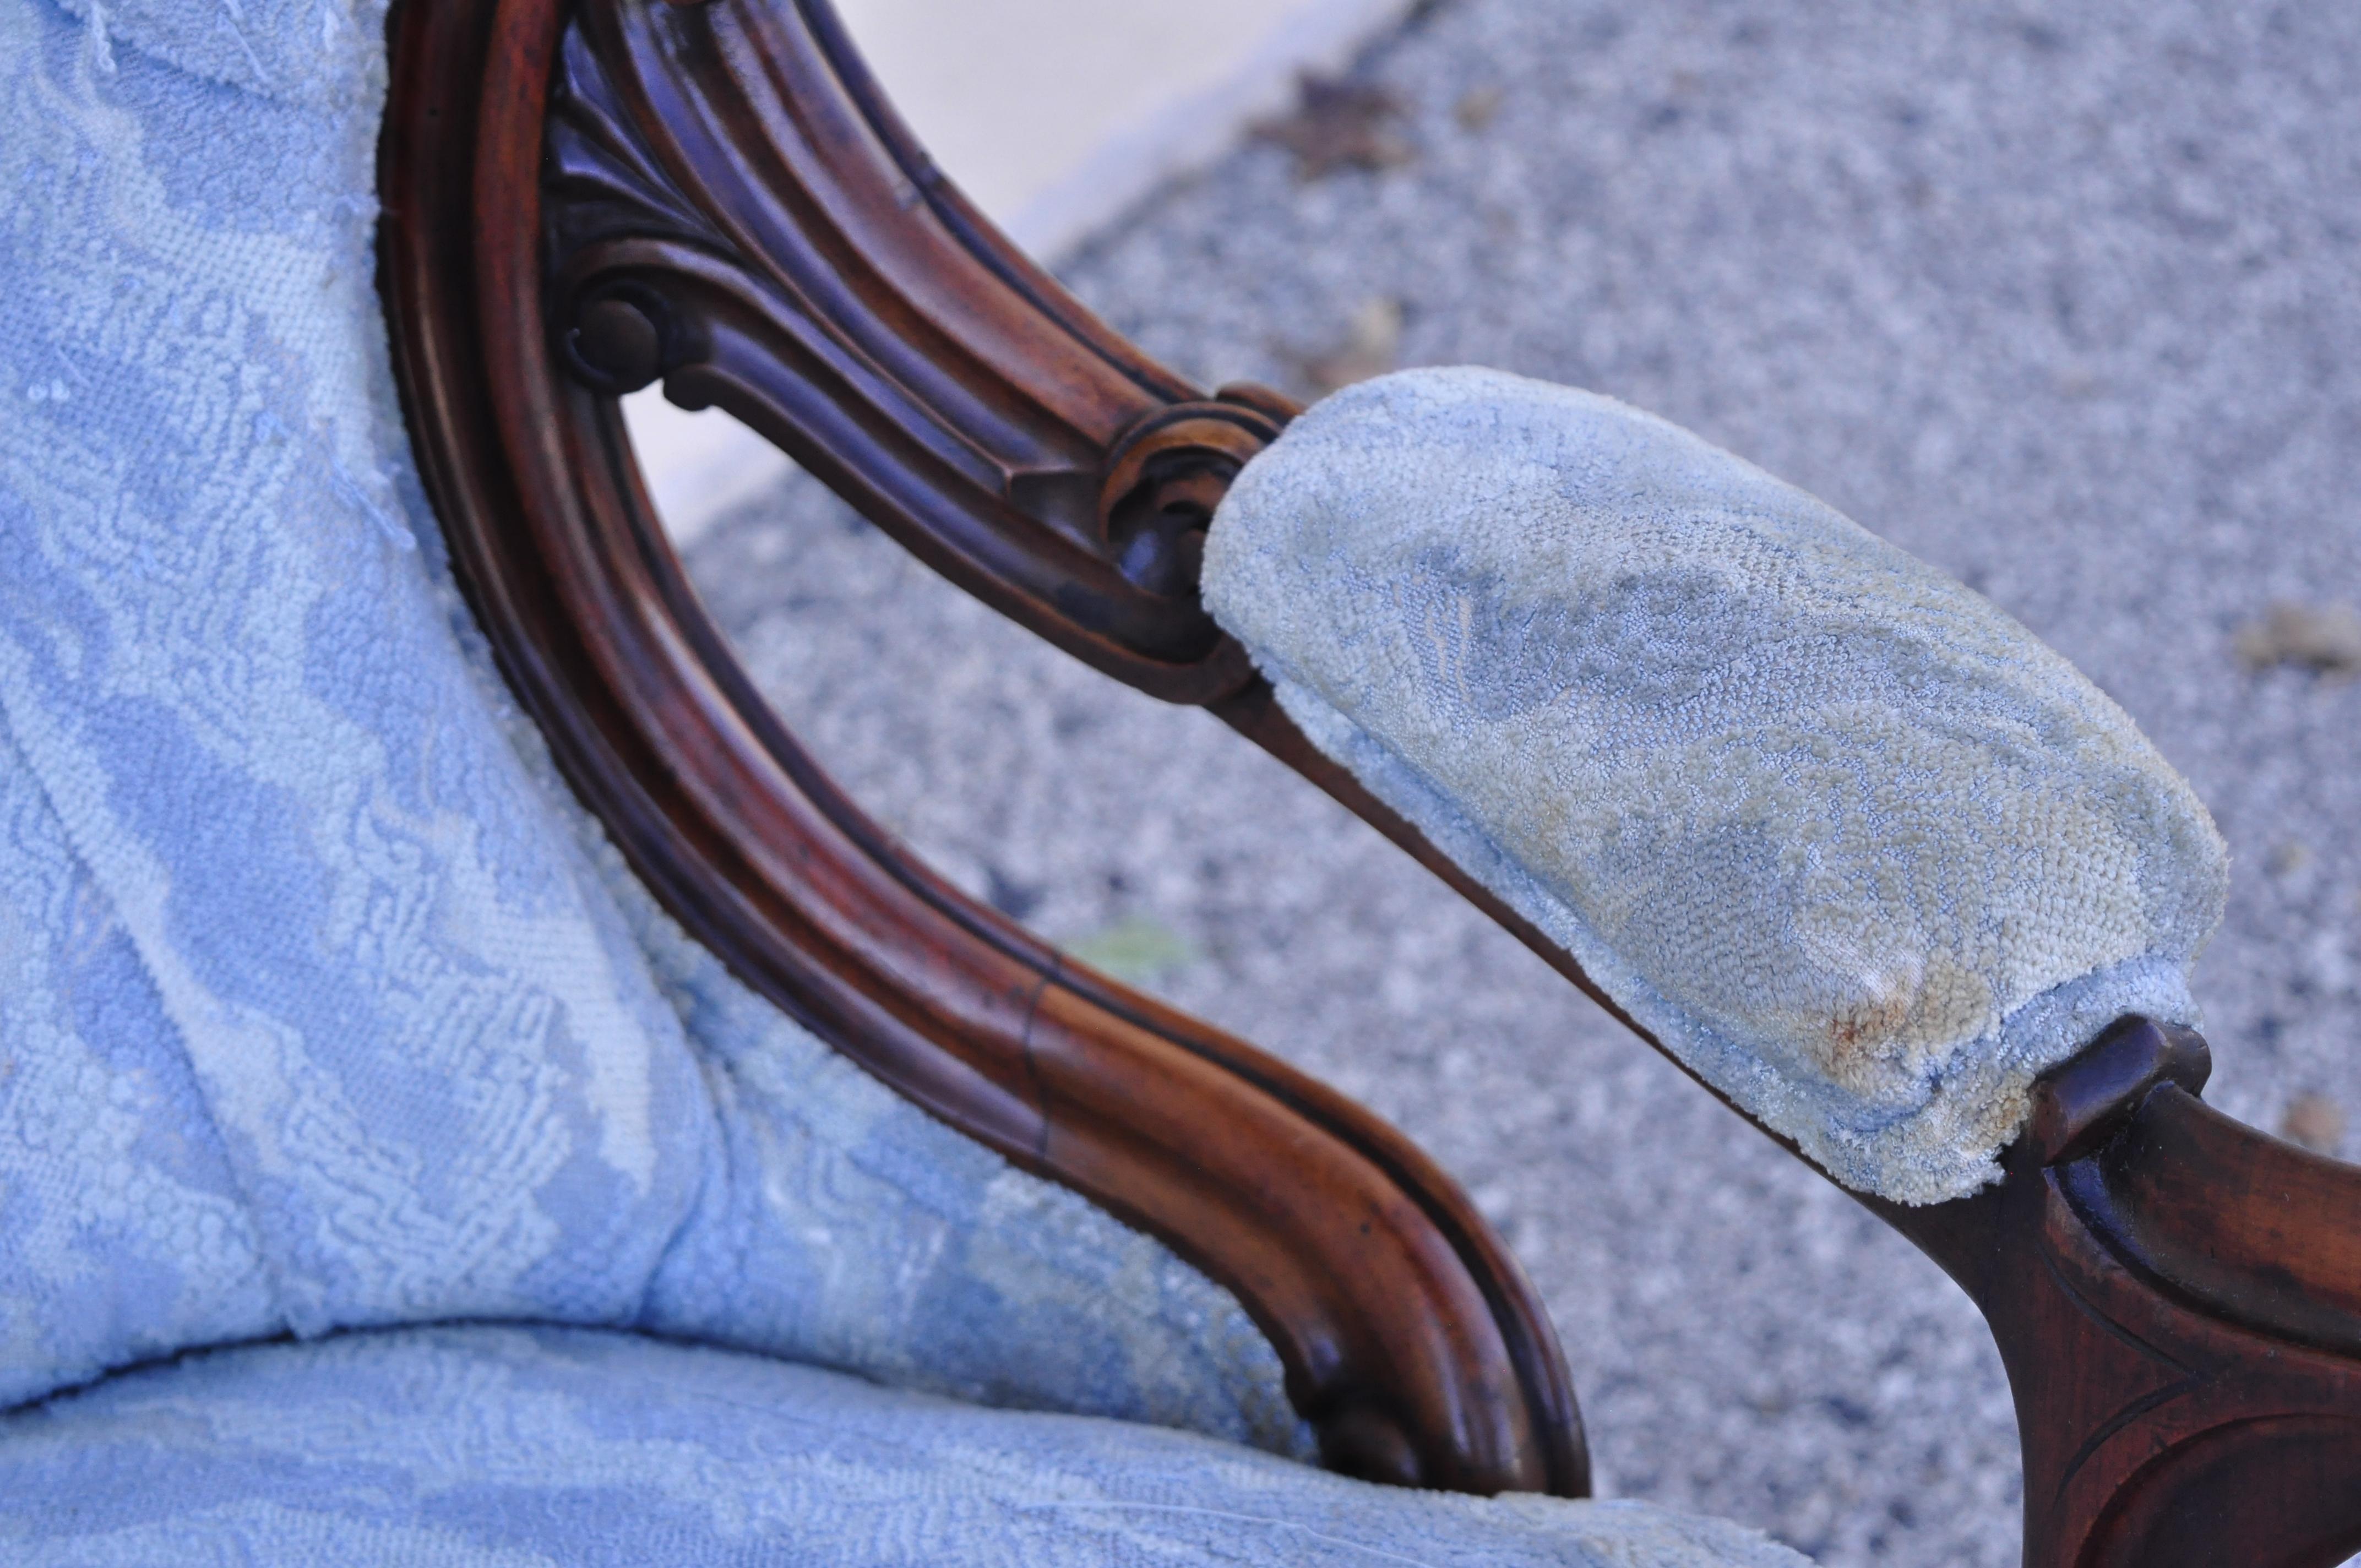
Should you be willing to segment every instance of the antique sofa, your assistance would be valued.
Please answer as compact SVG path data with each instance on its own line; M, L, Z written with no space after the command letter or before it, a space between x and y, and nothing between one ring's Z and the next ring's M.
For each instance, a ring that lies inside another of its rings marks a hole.
M2351 1173L2211 1113L2186 967L2219 916L2224 857L2202 807L2113 704L1999 611L1812 500L1672 426L1603 399L1478 370L1410 372L1301 408L1255 386L1202 395L1121 341L989 229L903 131L821 0L404 0L398 5L0 0L0 1546L21 1563L1426 1562L1764 1565L1801 1560L1748 1530L1641 1504L1591 1500L1579 1416L1553 1328L1513 1260L1454 1183L1399 1135L1327 1088L1064 957L920 867L826 780L738 671L653 518L615 400L649 383L749 422L954 581L1116 679L1212 711L1368 817L1718 1093L1929 1252L1992 1320L2025 1430L2027 1563L2332 1563L2361 1543L2361 1194Z

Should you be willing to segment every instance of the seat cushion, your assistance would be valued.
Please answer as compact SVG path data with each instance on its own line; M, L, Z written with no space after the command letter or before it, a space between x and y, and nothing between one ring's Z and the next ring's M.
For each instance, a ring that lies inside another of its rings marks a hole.
M1456 1563L1596 1568L1801 1568L1806 1560L1747 1530L1643 1505L1414 1492L1358 1483L1214 1440L1098 1419L990 1411L766 1359L609 1332L474 1327L388 1331L219 1351L128 1374L0 1422L0 1555L17 1564L420 1564L441 1568L616 1564L992 1565Z
M2204 807L2114 702L2022 627L1980 597L1802 493L1674 425L1604 398L1493 371L1404 371L1320 402L1244 469L1215 516L1204 565L1208 608L1247 648L1308 737L1576 959L1611 997L1679 1058L1849 1185L1910 1203L1960 1197L1995 1177L1994 1153L2023 1126L2031 1080L2127 1011L2192 1023L2186 970L2223 909L2227 857Z

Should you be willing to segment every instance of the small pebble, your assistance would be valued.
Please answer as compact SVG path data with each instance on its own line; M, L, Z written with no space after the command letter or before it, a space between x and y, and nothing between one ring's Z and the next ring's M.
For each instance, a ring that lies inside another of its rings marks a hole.
M1470 89L1458 99L1454 110L1455 118L1462 128L1471 133L1479 132L1488 126L1499 111L1504 96L1499 86L1483 85Z
M2344 1110L2334 1101L2317 1091L2308 1091L2296 1097L2289 1105L2280 1123L2280 1136L2317 1153L2334 1154L2341 1144L2347 1122Z
M1343 343L1328 353L1304 360L1303 372L1316 392L1323 395L1397 369L1404 317L1403 308L1400 301L1384 297L1370 297L1355 311Z

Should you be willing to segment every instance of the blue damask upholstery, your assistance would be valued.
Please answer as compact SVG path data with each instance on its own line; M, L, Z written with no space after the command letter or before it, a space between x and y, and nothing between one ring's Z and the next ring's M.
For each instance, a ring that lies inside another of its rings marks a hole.
M1409 1495L1339 1481L1280 1456L1305 1450L1274 1354L1233 1299L1153 1242L915 1112L733 981L663 916L560 784L496 675L451 580L400 422L372 278L373 151L384 83L382 9L350 0L0 0L0 1555L13 1563L970 1563L1466 1560L1583 1564L1795 1563L1751 1533L1640 1507Z

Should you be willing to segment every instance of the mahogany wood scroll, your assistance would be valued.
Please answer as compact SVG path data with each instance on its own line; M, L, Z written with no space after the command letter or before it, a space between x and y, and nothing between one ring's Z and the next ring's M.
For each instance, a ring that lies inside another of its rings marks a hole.
M1201 396L1110 332L993 232L928 163L861 67L822 0L401 0L381 176L384 284L410 429L461 576L510 675L576 787L667 906L739 973L900 1091L1013 1157L1159 1234L1238 1293L1277 1346L1330 1463L1362 1475L1474 1490L1585 1490L1587 1459L1561 1354L1530 1286L1460 1192L1391 1128L1248 1047L1079 968L916 865L825 780L753 692L697 604L649 507L612 398L659 378L676 402L720 405L770 437L943 574L1104 672L1164 697L1202 704L1379 828L1606 1004L1573 959L1502 906L1302 738L1196 600L1197 550L1223 488L1295 411L1258 388ZM2206 1108L2202 1039L2129 1018L2039 1087L2034 1120L1993 1190L1925 1210L1864 1201L1949 1271L1985 1311L2010 1374L2023 1434L2027 1568L2327 1568L2361 1547L2361 1171L2279 1145Z
M608 0L584 5L563 38L550 98L543 214L549 243L549 319L572 368L594 389L621 393L662 378L672 400L690 409L719 404L781 446L953 581L1100 668L1162 696L1199 702L1243 685L1250 667L1196 601L1197 555L1212 504L1195 492L1209 477L1223 481L1276 433L1279 422L1251 399L1205 400L1096 321L1003 241L934 170L893 115L825 5L669 6Z
M823 5L734 0L682 7L633 0L403 0L391 19L394 77L380 162L381 274L408 425L459 576L511 680L574 786L666 906L740 975L899 1091L1003 1153L1154 1232L1235 1292L1273 1343L1329 1464L1374 1478L1470 1490L1587 1491L1587 1461L1564 1357L1530 1284L1461 1191L1406 1139L1339 1095L1252 1048L1076 965L917 864L823 777L754 692L697 601L646 499L612 394L659 374L681 400L716 400L783 444L949 576L1102 668L1164 695L1203 700L1237 688L1249 672L1195 602L1193 550L1221 483L1276 430L1286 405L1254 392L1205 400L1132 350L991 233L928 167L884 106Z

